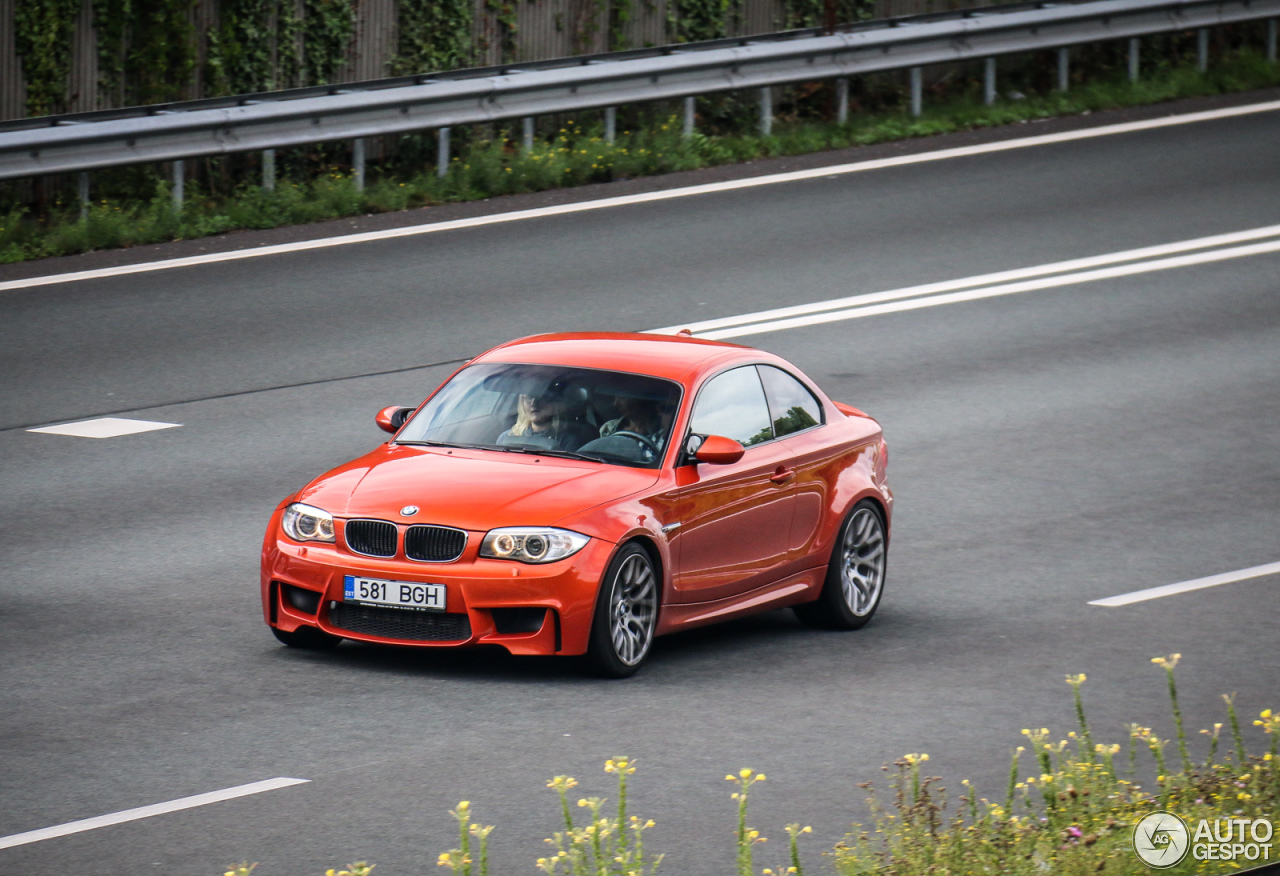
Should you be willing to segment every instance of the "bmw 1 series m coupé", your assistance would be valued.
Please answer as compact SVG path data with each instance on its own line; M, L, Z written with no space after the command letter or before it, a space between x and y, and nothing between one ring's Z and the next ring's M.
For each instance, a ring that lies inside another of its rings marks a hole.
M661 634L788 606L807 624L836 629L860 628L873 616L883 594L893 497L886 481L887 449L879 423L859 410L832 400L787 360L755 349L680 335L583 333L536 336L504 344L464 364L417 408L388 407L376 419L394 437L367 454L324 474L279 504L266 531L260 571L264 618L277 638L289 646L324 649L347 639L381 644L451 648L479 644L499 645L514 654L583 655L600 674L617 678L635 673Z

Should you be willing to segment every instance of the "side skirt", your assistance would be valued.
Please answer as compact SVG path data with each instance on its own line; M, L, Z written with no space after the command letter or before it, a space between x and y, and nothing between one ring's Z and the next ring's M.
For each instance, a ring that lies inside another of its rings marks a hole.
M663 605L657 633L659 635L806 602L817 599L825 579L826 565L801 572L748 593L711 602Z

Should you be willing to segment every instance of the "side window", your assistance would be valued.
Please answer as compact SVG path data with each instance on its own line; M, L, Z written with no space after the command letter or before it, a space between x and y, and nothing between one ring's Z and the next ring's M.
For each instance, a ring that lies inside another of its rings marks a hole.
M773 428L778 438L820 424L823 420L822 407L811 391L790 374L773 366L757 366L767 396Z
M691 420L691 431L703 435L720 435L734 439L745 447L770 440L774 437L768 407L759 377L754 366L744 366L718 375L705 385L698 396Z

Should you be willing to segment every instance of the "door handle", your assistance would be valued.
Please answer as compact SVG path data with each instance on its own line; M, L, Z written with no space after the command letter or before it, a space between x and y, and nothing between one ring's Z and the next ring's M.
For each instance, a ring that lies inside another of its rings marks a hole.
M795 474L794 470L788 469L780 466L775 473L768 478L774 483L781 485L794 478Z

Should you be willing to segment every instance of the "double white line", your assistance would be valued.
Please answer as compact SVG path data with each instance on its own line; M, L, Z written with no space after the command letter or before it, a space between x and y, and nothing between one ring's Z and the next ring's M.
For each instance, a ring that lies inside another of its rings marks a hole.
M1266 227L977 276L848 297L650 330L657 334L672 334L684 328L705 339L724 339L883 314L937 306L1184 267L1280 251L1280 224Z

